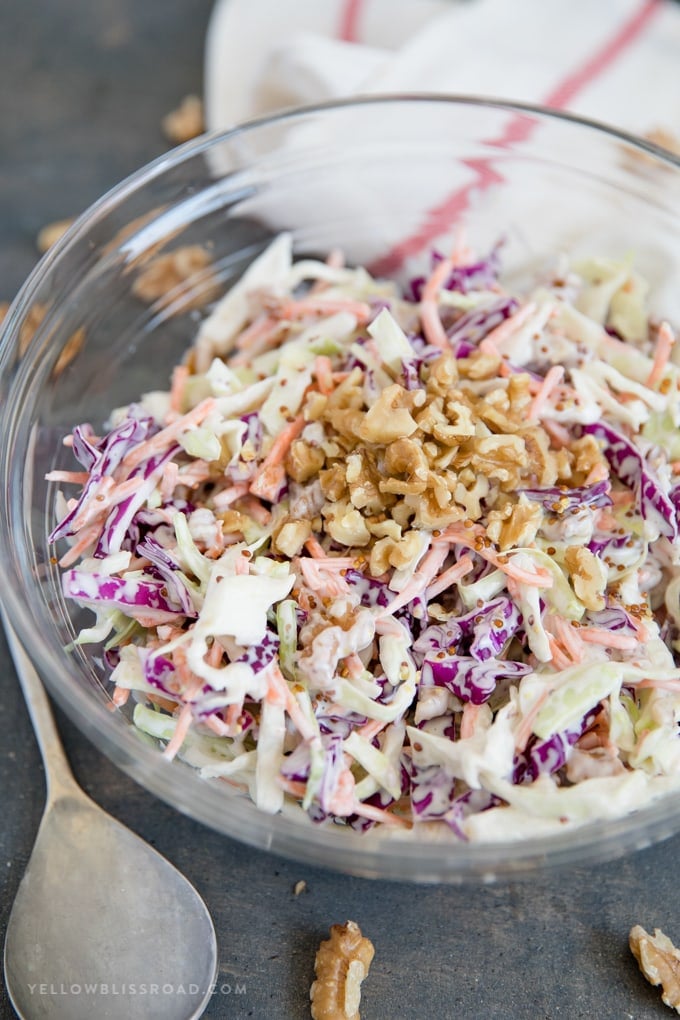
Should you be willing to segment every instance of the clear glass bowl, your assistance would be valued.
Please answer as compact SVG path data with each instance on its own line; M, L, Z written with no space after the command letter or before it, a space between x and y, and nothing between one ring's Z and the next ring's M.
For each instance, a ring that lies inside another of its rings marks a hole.
M2 595L9 617L49 689L83 732L127 773L176 808L238 840L298 859L366 876L400 879L455 881L517 875L545 865L594 861L647 845L680 830L680 798L666 798L633 815L530 841L466 845L420 832L411 840L315 826L296 814L269 816L219 782L207 782L181 761L166 762L120 711L111 712L105 669L95 653L63 650L89 615L65 603L46 538L53 523L54 487L44 480L46 471L71 464L61 440L77 422L103 423L109 410L151 389L167 389L170 371L192 341L201 313L195 308L226 289L279 230L291 230L297 254L322 254L339 245L350 262L361 262L405 278L425 267L431 246L447 249L461 225L480 252L504 236L503 261L511 277L527 277L559 251L618 256L633 252L636 266L652 282L651 305L662 316L680 322L680 163L660 150L594 124L544 110L465 98L405 96L353 101L285 114L200 140L169 153L121 184L88 210L31 275L4 324L0 363L0 548ZM152 259L187 245L201 246L210 258L209 268L197 260L192 271L155 302L139 300L139 287Z

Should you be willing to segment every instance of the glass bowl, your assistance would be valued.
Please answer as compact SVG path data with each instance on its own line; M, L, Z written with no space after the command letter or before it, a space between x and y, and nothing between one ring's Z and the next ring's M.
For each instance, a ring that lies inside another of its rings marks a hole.
M400 96L332 104L275 116L177 148L125 181L88 210L40 263L19 294L4 325L0 362L0 549L2 596L9 618L51 693L90 739L138 782L179 810L240 841L308 862L366 876L427 881L455 881L520 875L547 865L591 862L642 847L680 830L680 798L669 796L632 815L522 842L466 844L419 833L409 839L314 825L298 814L267 815L221 783L206 781L181 761L168 762L132 725L125 711L111 711L105 668L97 651L64 650L88 615L65 602L47 539L53 523L54 485L44 481L46 472L71 465L61 439L80 421L101 425L110 410L152 389L167 389L171 370L193 340L204 306L227 288L279 230L291 230L296 253L322 255L339 246L349 260L404 279L425 268L432 246L446 250L462 226L473 248L483 252L503 236L506 276L526 279L558 251L620 257L630 252L652 287L650 306L661 316L680 322L680 163L664 151L585 120L503 102L436 96Z

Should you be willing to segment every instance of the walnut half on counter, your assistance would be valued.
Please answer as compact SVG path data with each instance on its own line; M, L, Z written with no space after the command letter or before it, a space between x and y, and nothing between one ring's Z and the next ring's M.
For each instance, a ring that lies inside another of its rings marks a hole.
M316 979L310 988L311 1010L312 1020L360 1020L359 1008L361 995L361 984L367 974L374 955L373 943L363 936L360 927L353 921L348 921L343 925L333 925L330 930L330 938L321 943L316 955L315 964Z
M629 941L630 949L637 960L641 970L647 980L654 985L661 985L663 1002L680 1013L680 952L671 941L660 929L656 928L652 936L638 924L630 930Z

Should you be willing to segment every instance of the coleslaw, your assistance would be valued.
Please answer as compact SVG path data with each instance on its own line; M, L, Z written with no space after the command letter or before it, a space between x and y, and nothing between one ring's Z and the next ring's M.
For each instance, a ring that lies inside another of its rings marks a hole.
M314 822L407 834L438 830L464 840L520 839L631 811L680 786L680 670L675 662L680 624L680 368L673 362L674 330L647 312L647 285L630 263L600 258L555 265L528 295L509 294L500 281L501 248L479 259L460 243L449 258L434 253L431 273L402 289L341 258L293 260L291 236L283 234L274 240L202 323L185 361L174 369L171 385L113 413L103 436L83 423L66 440L82 470L51 472L50 481L78 488L75 497L58 490L52 542L60 543L63 595L95 613L75 642L100 644L111 670L114 704L132 706L135 726L204 775L246 791L261 810L274 813L295 804Z

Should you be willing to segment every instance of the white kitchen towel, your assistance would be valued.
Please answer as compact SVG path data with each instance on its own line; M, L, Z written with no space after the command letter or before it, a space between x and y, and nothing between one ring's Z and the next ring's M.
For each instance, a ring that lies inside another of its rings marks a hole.
M233 0L218 0L210 24L206 47L205 99L208 129L221 129L284 108L348 96L406 92L462 93L536 103L589 116L642 135L657 128L680 134L680 6L670 0ZM355 223L370 215L373 233L361 247L354 245L351 257L371 264L373 271L394 273L451 232L453 217L438 214L456 198L486 187L482 168L461 162L455 170L426 182L433 206L427 222L436 226L424 237L418 213L401 206L399 218L394 216L394 194L407 194L411 185L400 178L397 166L389 195L376 186L364 194L339 168L332 187L335 222ZM268 179L277 181L277 189L258 192L239 211L265 222L275 231L292 228L314 238L319 211L328 196L317 191L313 178L303 190L295 181L284 193L286 152L273 153L267 166ZM504 116L499 136L503 146L518 147L525 138L526 120ZM294 144L332 148L335 139L320 135L320 125L298 127ZM562 211L537 208L526 208L525 215L561 217ZM222 173L232 168L221 162Z
M670 0L217 0L207 37L205 90L207 127L220 129L282 108L351 95L406 91L465 93L538 103L587 115L641 134L658 127L680 135L680 6Z

